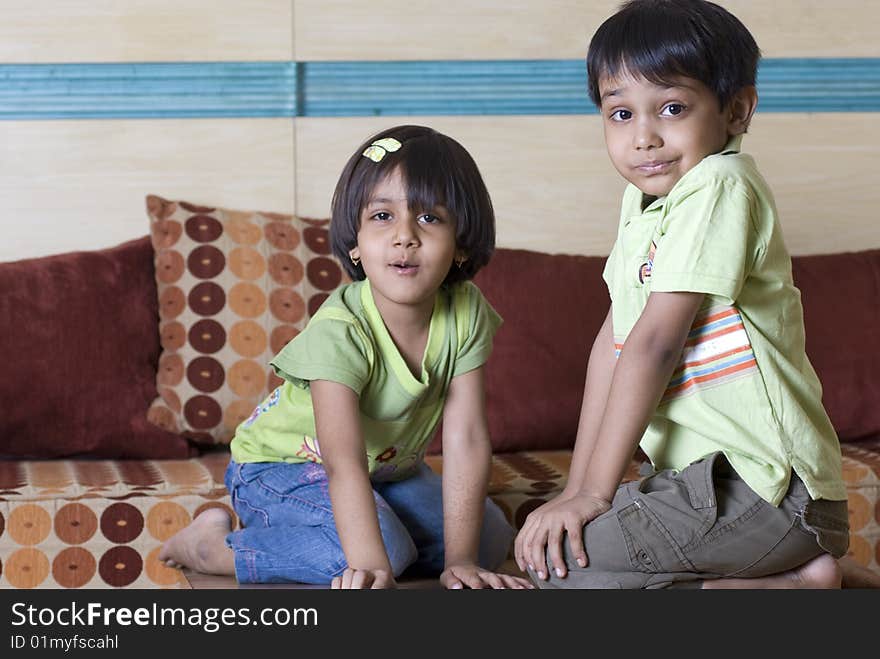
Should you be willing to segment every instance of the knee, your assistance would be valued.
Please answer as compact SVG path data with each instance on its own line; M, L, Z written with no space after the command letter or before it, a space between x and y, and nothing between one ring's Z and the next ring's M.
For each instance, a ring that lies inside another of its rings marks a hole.
M515 535L515 530L508 522L502 510L493 502L489 499L485 508L480 540L479 563L481 567L495 571L507 559L512 541Z
M391 538L385 540L386 550L392 570L393 575L396 579L411 565L415 562L418 556L418 551L413 541L408 534Z

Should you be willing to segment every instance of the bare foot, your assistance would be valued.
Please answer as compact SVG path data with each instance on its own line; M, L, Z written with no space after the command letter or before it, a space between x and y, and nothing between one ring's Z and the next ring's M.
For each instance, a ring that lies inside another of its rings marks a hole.
M841 588L842 571L836 560L830 554L823 554L793 570L779 574L756 578L734 578L703 581L703 588L708 589L835 589Z
M191 523L166 541L161 548L158 558L170 567L186 567L201 573L224 575L235 575L234 551L225 544L226 535L231 532L231 518L224 510L217 508L209 508L196 517Z
M792 571L779 576L791 575L792 580L798 584L794 587L801 588L824 589L840 589L842 581L842 571L837 561L829 554L823 554Z
M839 562L842 572L842 586L845 588L880 588L880 574L862 566L849 557L842 557Z

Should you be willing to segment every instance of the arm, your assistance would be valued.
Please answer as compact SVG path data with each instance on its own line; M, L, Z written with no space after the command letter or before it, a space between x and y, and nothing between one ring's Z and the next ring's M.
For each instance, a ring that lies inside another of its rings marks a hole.
M596 369L606 377L596 374L591 380L592 354L572 470L572 479L565 491L547 510L538 509L536 519L521 532L522 540L517 539L517 561L534 566L540 578L544 578L544 547L548 549L550 560L561 578L567 573L561 547L563 530L568 533L573 556L582 567L589 561L583 543L582 526L609 509L616 489L680 358L687 336L705 295L697 293L654 293L650 297L638 321L627 339L625 348L614 366ZM597 401L586 400L595 394Z
M609 505L637 446L680 360L688 334L704 298L703 293L675 292L671 293L652 293L638 321L628 337L615 370L593 457L588 465L580 493L607 501Z
M477 563L483 514L487 493L492 451L489 437L484 394L484 373L482 367L457 376L451 381L443 411L443 468L442 483L444 518L445 568L440 580L446 588L481 588L487 585L496 588L512 587L531 587L525 580L507 575L499 575L479 568Z
M360 429L358 395L347 386L332 381L316 380L310 383L316 423L316 434L320 438L321 456L328 477L330 498L338 535L351 572L334 580L333 586L337 587L343 583L357 587L391 587L395 585L391 567L380 532L378 517L369 476L365 448Z

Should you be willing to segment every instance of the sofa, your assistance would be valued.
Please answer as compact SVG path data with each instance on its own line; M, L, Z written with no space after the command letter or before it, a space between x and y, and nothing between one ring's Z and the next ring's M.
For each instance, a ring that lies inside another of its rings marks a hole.
M164 566L156 557L162 543L208 507L232 510L223 480L232 430L277 382L267 367L268 357L299 331L324 298L346 278L329 253L326 220L216 208L148 196L149 235L111 248L0 263L0 411L0 588L190 588L184 572ZM588 350L609 306L600 257L541 253L501 248L475 281L504 319L487 368L487 401L493 449L490 494L517 528L529 512L559 492L565 483L575 436ZM880 308L880 250L795 257L792 270L805 307L808 354L823 383L824 402L842 442L851 526L850 562L880 576ZM428 465L442 470L440 437L429 447ZM636 478L640 456L635 456L626 478Z

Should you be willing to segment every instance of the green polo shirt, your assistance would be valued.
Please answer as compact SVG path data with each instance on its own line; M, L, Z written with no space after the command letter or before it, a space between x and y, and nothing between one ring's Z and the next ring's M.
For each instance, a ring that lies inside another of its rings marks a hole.
M418 466L440 420L447 391L452 378L484 365L491 351L493 336L502 320L470 281L437 291L419 379L414 376L393 341L374 302L368 280L341 286L326 300L301 334L288 343L270 363L284 381L237 429L230 448L235 462L322 462L309 387L310 380L328 380L346 385L358 394L361 426L371 477L375 480L396 480L407 477Z
M720 449L747 484L767 501L777 506L786 493L792 468L802 479L814 499L846 500L838 438L821 403L821 385L805 353L803 314L799 291L792 282L790 258L785 248L772 193L750 156L739 152L741 138L733 138L721 153L708 156L680 179L666 197L655 199L643 208L643 193L631 184L624 193L618 236L603 273L612 298L613 327L618 355L652 292L698 292L707 295L687 340L682 357L640 444L657 469L680 469L707 454Z

